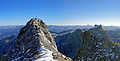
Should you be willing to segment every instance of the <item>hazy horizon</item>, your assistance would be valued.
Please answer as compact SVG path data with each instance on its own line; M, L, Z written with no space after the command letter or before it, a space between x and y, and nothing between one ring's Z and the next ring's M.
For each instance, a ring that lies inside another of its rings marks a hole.
M1 8L0 13L3 15L0 15L0 26L3 25L24 25L32 18L36 17L42 19L47 25L51 25L55 24L60 25L92 25L96 24L101 25L99 24L106 26L120 26L119 24L120 18L120 3L119 5L120 0L1 0L0 2L1 2L0 6Z
M56 26L93 26L97 25L108 26L115 26L120 27L120 25L116 26L118 25L108 25L96 24L45 24L47 25L51 26L49 25ZM22 26L26 25L26 23L24 24L14 24L10 25L12 24L6 25L0 25L1 26Z

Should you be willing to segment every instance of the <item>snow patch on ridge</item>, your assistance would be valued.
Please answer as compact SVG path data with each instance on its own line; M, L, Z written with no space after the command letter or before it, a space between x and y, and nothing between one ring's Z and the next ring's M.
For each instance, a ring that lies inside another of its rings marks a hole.
M58 60L54 60L53 57L52 52L53 54L53 52L45 48L44 47L43 45L40 50L42 53L43 54L39 54L43 57L39 57L41 58L34 60L37 61L56 61Z

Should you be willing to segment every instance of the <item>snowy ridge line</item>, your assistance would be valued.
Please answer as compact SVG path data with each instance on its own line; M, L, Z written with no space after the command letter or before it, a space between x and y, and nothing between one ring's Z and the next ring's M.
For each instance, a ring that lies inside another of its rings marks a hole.
M41 46L41 48L39 49L42 53L43 54L39 54L42 56L34 61L58 61L54 59L53 58L52 52L53 54L53 52L45 48L43 47L45 46Z

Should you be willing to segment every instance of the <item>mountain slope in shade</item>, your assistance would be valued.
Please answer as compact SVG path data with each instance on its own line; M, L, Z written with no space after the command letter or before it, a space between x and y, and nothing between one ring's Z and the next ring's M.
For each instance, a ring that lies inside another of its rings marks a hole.
M115 51L114 47L113 49L113 45L112 43L107 36L104 30L103 30L101 25L99 26L100 25L95 25L94 27L90 29L85 31L81 31L80 29L75 30L77 31L66 33L68 34L59 35L55 37L56 43L57 41L58 50L65 55L72 58L75 61L80 61L85 60L83 61L92 60L94 61L99 60L97 61L102 60L104 61L109 60L119 60L119 57Z
M20 31L17 37L17 39L14 44L14 47L11 52L10 60L34 60L39 61L37 60L43 61L41 60L46 61L57 61L55 60L60 61L71 61L71 59L66 57L60 53L58 52L56 44L52 35L48 29L48 28L45 23L41 20L37 18L34 18L30 20Z
M65 34L55 37L56 43L58 47L58 51L62 53L67 56L72 58L74 56L77 49L77 48L81 48L82 47L81 42L82 37L81 39L82 35L82 33L81 29L77 29L77 30L73 32L69 32Z

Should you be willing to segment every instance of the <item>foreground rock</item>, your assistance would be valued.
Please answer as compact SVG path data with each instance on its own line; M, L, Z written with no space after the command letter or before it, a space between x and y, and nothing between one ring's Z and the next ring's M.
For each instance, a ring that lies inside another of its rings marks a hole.
M17 60L24 61L29 60L44 61L57 61L55 60L60 61L71 61L71 59L66 57L67 56L65 56L58 52L56 44L52 35L49 31L45 23L41 20L37 18L34 18L30 20L20 31L17 37L17 39L15 43L14 44L14 49L12 49L11 53L10 60L17 61L15 60L19 61Z

